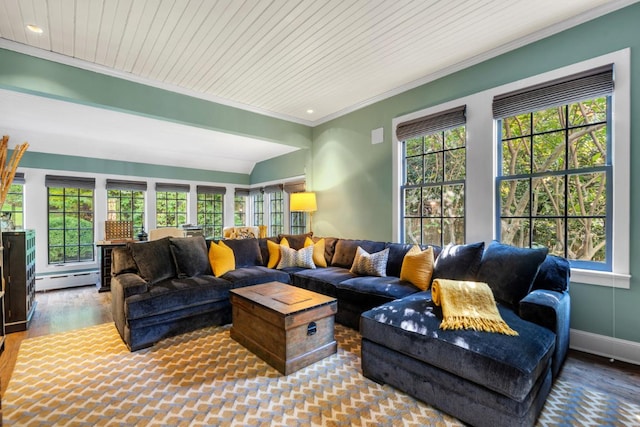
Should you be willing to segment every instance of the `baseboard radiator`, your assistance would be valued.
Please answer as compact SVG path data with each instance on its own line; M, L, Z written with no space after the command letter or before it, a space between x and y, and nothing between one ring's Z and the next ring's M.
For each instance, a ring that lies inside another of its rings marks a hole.
M96 271L87 271L81 272L44 275L36 277L36 292L67 288L90 285L97 285L100 280L99 271L95 270Z

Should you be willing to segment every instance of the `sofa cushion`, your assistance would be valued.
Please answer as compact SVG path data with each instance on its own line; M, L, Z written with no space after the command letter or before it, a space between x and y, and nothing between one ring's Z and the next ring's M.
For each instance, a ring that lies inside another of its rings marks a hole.
M330 266L339 267L350 269L352 265L356 254L357 248L360 247L370 254L381 251L385 248L385 243L367 240L339 239L336 244L335 250Z
M208 255L207 245L203 236L192 236L194 237L170 238L171 245L170 247L177 270L178 277L190 277L204 274L208 275L212 275L212 270Z
M316 269L305 269L291 274L291 283L296 286L316 292L333 297L337 297L336 288L337 284L351 278L356 276L347 269L340 267L331 267Z
M114 276L127 273L138 273L137 267L130 250L125 246L121 247L116 247L112 249L111 256L112 262L111 271L111 275Z
M515 336L470 330L439 330L442 317L441 309L433 304L429 290L381 305L362 314L361 321L361 333L362 337L439 368L472 382L488 388L518 401L524 400L541 375L547 371L555 344L555 335L548 329L522 319L507 307L498 305L501 316L520 336Z
M130 296L125 301L125 315L128 320L147 318L190 307L197 307L211 302L228 300L231 285L228 281L211 276L202 275L202 276L179 279L177 278L168 279L158 282L153 286L147 292Z
M384 277L366 276L359 276L341 282L336 285L338 301L351 301L357 303L364 311L390 301L421 291L410 283L391 276Z
M411 283L422 290L427 290L431 283L431 278L433 274L434 262L433 248L429 247L423 251L419 246L415 245L408 251L404 257L400 274L400 279Z
M495 299L513 308L517 308L519 303L529 292L540 267L548 252L547 248L541 248L531 249L512 246L493 241L484 252L476 280L487 283L493 291Z
M384 250L370 254L360 247L358 247L350 271L355 274L365 276L373 276L386 277L386 268L390 249L386 248Z
M234 239L224 240L224 243L233 250L235 259L235 267L238 268L250 267L263 265L262 257L257 239L251 238L247 239Z
M212 242L209 247L208 258L213 272L216 277L221 277L227 272L236 268L235 260L235 256L232 249L227 246L223 241L218 242Z
M268 268L263 266L256 266L252 267L248 267L238 268L228 272L222 277L232 283L233 288L236 288L265 283L276 281L284 283L290 283L290 277L286 272Z
M477 273L480 265L484 248L484 242L471 243L473 244L457 245L450 244L443 248L441 252L435 261L432 280L438 278L457 280L468 280L472 281L476 280Z
M532 286L532 290L541 289L549 290L559 292L567 291L569 286L571 272L569 260L553 255L548 255L540 266L540 268Z
M300 234L278 234L278 240L280 241L284 238L286 238L290 248L296 249L296 250L300 249L304 247L305 240L308 238L312 238L313 234L312 231L308 233Z
M176 272L172 255L170 249L170 237L166 237L158 240L139 243L129 242L127 246L131 252L141 277L152 285L166 279L176 277Z

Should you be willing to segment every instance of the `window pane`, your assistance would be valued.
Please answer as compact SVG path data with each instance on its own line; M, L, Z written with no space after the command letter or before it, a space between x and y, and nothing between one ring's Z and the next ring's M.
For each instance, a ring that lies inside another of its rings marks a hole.
M465 147L466 143L466 127L462 126L447 130L444 133L444 149L452 149Z
M460 244L464 243L464 232L465 222L463 218L445 218L443 221L443 237L442 241L445 245L450 243L453 244Z
M443 152L439 152L428 154L424 156L424 168L425 174L424 183L432 183L441 182L444 176L443 165Z
M421 188L413 188L409 189L404 189L404 216L420 217L421 195Z
M534 141L534 172L560 171L565 169L565 157L566 147L565 140L566 132L553 132L540 135L534 136L533 143Z
M527 218L503 218L501 221L501 242L507 244L520 247L529 247L530 237L530 220Z
M405 155L408 157L417 155L421 155L423 152L423 140L420 136L419 138L413 138L405 141Z
M464 217L464 185L460 184L455 185L442 186L442 194L444 210L443 217Z
M568 219L568 240L569 246L568 251L572 259L604 262L606 258L606 232L604 219L600 218L580 218L578 219Z
M509 140L502 143L502 154L503 158L502 165L502 176L508 176L527 174L531 172L530 163L531 159L530 154L530 138L517 138L519 139Z
M417 185L422 183L424 174L423 161L423 157L422 156L418 157L413 157L407 158L405 163L406 173L405 181L406 185Z
M526 136L531 134L531 130L530 126L531 116L529 113L502 119L502 140L510 139L516 137L521 137Z
M595 125L590 127L574 129L570 132L569 141L569 168L572 169L586 168L594 166L601 166L607 164L607 127L604 125Z
M569 193L568 198L568 215L573 216L602 216L606 215L606 176L605 172L599 172L597 173L569 175L568 188Z
M422 234L422 244L429 244L442 245L441 226L441 219L428 219L426 218L422 220L423 233Z
M466 171L466 148L462 148L445 152L445 173L444 180L447 181L461 180L465 179Z
M444 137L442 132L435 133L425 136L425 153L441 151L444 149Z
M532 246L540 245L548 248L550 254L561 256L564 256L565 247L564 238L565 222L564 218L558 218L554 219L533 219L533 235Z
M561 129L565 129L566 122L565 107L561 106L538 111L533 113L533 133L538 134Z
M591 100L574 103L569 105L569 112L570 126L577 126L581 125L605 122L607 121L607 97L602 97Z
M421 218L405 218L404 223L404 242L408 244L421 244Z
M540 216L565 216L565 195L564 176L547 176L542 178L536 178L532 179L533 191L533 215Z
M442 215L441 208L442 204L441 195L442 188L439 186L434 187L423 187L423 204L422 202L423 209L422 216L427 217L438 217Z
M503 216L518 216L529 215L530 188L528 178L523 180L503 180L500 185L501 206L501 210L500 214Z

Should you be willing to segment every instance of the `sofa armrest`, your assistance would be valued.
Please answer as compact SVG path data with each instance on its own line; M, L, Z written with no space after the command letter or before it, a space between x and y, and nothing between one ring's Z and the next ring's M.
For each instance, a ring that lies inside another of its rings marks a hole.
M532 322L549 329L556 334L556 346L552 364L553 376L557 376L566 357L569 346L570 322L570 296L568 292L561 292L539 289L533 291L520 301L519 308L519 314L522 319Z
M125 327L126 323L125 312L125 300L130 296L146 292L149 286L147 282L138 275L134 273L124 273L113 277L111 281L111 300L112 316L117 329L124 341L127 342L125 339Z

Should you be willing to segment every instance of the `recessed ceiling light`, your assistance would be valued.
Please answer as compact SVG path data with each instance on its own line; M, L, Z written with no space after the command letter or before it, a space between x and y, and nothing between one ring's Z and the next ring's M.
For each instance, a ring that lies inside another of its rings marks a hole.
M43 33L43 29L36 25L30 24L26 26L27 29L32 32L37 34L41 34Z
M308 109L305 111L309 114L313 114L314 112L314 110L312 109Z

